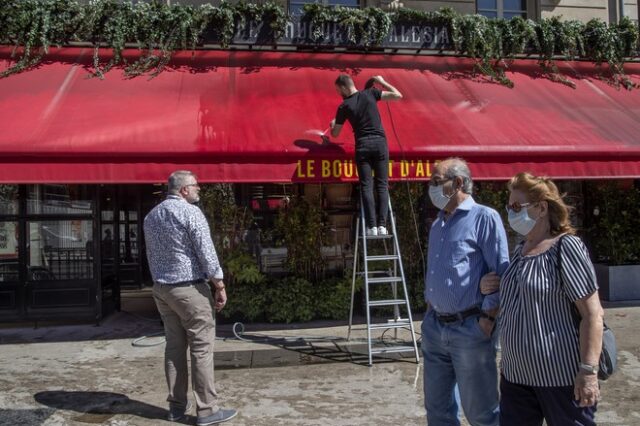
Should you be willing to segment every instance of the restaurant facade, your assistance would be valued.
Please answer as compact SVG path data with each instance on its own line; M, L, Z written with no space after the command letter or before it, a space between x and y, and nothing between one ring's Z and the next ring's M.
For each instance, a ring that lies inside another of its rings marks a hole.
M398 45L373 53L334 50L311 52L289 48L177 51L167 69L154 78L127 78L121 69L111 70L104 79L88 78L94 49L82 46L54 48L37 68L0 80L0 321L67 319L97 320L119 308L121 288L150 285L150 276L145 261L142 219L164 196L166 177L176 169L192 170L202 183L233 183L236 202L253 210L265 228L286 198L321 191L337 231L334 246L345 248L352 239L356 180L353 138L347 130L335 141L323 135L340 101L332 85L338 73L350 73L359 88L373 75L381 75L405 94L402 102L379 105L390 149L389 173L391 182L427 182L437 161L453 155L466 158L477 181L502 181L521 171L575 181L598 179L634 180L640 177L640 92L620 90L600 77L600 72L592 63L557 61L560 71L574 80L575 89L541 77L536 60L516 59L507 70L512 89L477 76L471 58L410 54L397 51ZM287 256L275 247L262 247L255 254L265 272L279 269L277 260ZM626 76L640 84L640 63L626 64ZM0 69L10 66L11 47L0 47ZM447 42L448 33L433 29L431 43ZM131 49L124 57L138 55Z

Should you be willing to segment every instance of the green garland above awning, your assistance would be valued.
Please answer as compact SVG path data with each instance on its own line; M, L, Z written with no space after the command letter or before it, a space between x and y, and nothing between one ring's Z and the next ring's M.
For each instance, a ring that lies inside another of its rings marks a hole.
M411 28L412 33L433 34L441 29L447 33L446 41L422 45L418 50L433 50L475 58L478 71L507 86L513 85L504 72L512 58L523 55L538 59L545 75L568 86L573 84L558 72L553 60L587 60L606 67L610 83L630 89L635 85L625 76L623 68L625 61L638 58L639 27L625 16L619 24L608 24L595 18L586 23L578 21L563 21L556 17L536 21L519 18L507 19L491 19L478 15L461 15L448 8L433 12L404 9L388 12L375 8L357 9L306 4L303 16L291 18L280 4L273 3L251 4L247 3L192 6L153 1L132 3L115 0L94 0L87 4L72 0L0 0L0 44L16 46L15 61L10 68L0 73L0 78L25 70L38 64L51 46L61 46L76 42L86 42L94 47L94 74L99 77L115 65L122 65L130 76L146 73L157 75L169 61L175 50L189 50L213 45L226 48L244 38L244 44L273 45L285 44L329 50L337 44L333 38L340 33L342 47L371 51L388 46L399 26ZM142 55L134 62L126 62L122 56L123 48L132 42L139 47ZM309 30L302 39L287 39L292 22L303 23ZM106 64L100 61L99 48L113 48L112 58ZM260 33L258 38L247 37L255 23L259 23ZM402 40L394 46L402 47ZM408 42L407 48L416 48Z

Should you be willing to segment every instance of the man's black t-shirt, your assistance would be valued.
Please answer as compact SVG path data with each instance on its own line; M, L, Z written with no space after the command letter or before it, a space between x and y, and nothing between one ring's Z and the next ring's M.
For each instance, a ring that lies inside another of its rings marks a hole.
M340 125L344 124L347 119L350 123L354 132L356 141L360 139L371 137L386 137L385 133L383 129L379 112L376 104L381 98L382 92L376 87L357 92L345 99L338 109L336 115L336 124Z

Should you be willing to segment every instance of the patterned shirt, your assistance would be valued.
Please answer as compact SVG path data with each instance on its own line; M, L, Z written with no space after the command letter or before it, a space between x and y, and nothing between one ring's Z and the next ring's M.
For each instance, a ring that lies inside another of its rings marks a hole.
M467 197L446 221L442 210L432 226L429 235L427 268L425 280L425 300L440 314L454 314L480 305L484 311L499 307L499 292L483 297L479 287L480 279L487 273L493 271L502 276L509 263L509 255L506 234L499 214L491 208L475 203L472 197Z
M586 248L577 236L568 235L562 238L561 249L561 271L558 271L558 241L544 253L522 256L522 244L516 247L512 261L501 281L501 311L500 315L502 358L501 365L502 373L508 381L522 385L543 387L572 386L579 368L580 356L578 330L572 315L573 305L575 301L591 294L597 290L595 273Z
M144 219L144 227L147 257L152 277L155 283L172 284L188 281L213 278L222 279L223 273L211 238L209 226L203 213L197 206L189 204L185 199L175 195L169 195L167 199L154 208Z

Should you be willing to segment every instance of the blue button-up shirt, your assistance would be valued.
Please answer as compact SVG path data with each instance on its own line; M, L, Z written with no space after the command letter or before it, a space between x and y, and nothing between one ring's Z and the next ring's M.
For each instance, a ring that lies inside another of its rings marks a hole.
M476 203L470 195L466 200L462 202L449 218L445 221L444 211L440 212L430 231L425 282L425 300L439 313L448 314L460 312L475 306L481 306L484 311L499 307L499 292L484 297L480 292L479 284L482 277L491 270L502 276L509 264L508 244L505 230L499 215L495 210Z
M208 278L223 279L223 273L211 238L209 226L203 213L197 206L190 204L183 198L175 195L169 195L167 199L154 208L144 219L144 227L147 257L152 277L155 283L171 284Z

